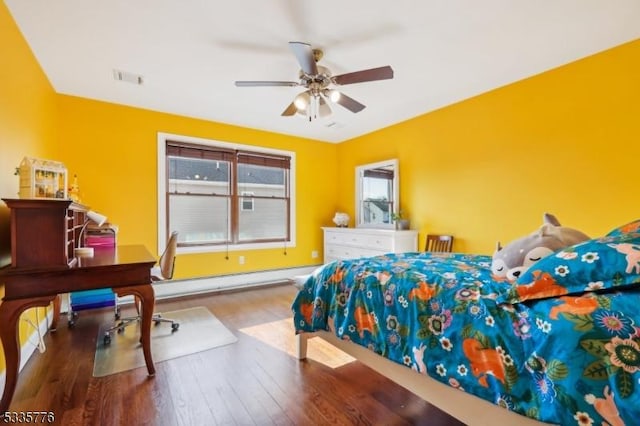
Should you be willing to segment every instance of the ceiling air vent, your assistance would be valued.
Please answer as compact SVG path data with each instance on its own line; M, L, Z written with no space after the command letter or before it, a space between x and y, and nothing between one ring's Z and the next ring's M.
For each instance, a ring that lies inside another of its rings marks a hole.
M114 79L117 81L121 81L130 83L138 85L143 85L143 76L141 75L115 69L114 68L113 73Z

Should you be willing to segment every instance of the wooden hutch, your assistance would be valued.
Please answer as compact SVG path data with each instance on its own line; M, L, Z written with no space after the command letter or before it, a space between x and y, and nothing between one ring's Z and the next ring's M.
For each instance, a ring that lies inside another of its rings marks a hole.
M73 250L78 246L81 231L85 221L88 209L84 206L74 203L70 200L54 199L2 199L10 209L12 268L61 267L65 268L72 267L77 261Z

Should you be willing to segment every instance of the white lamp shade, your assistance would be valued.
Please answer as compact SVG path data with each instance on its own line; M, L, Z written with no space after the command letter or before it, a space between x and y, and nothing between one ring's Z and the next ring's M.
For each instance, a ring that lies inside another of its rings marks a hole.
M297 108L299 112L305 112L310 102L310 98L308 92L304 92L299 94L298 94L294 100L294 104Z
M89 210L86 215L88 219L96 223L96 224L100 226L104 224L107 220L107 217L99 213Z
M341 94L339 91L331 89L332 90L326 90L325 94L332 102L336 103L340 100Z

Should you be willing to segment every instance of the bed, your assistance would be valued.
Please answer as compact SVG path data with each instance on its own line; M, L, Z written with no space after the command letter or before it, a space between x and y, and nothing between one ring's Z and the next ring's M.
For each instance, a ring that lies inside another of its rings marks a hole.
M491 273L489 256L454 253L404 253L330 262L314 271L296 296L292 306L301 359L306 357L306 340L313 335L323 338L467 424L497 424L636 425L640 416L640 221L614 229L607 235L566 248L541 259L513 283L498 279Z

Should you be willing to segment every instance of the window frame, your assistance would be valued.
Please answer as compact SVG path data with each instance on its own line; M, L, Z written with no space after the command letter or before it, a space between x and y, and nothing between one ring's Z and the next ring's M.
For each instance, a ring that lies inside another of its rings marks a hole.
M157 138L157 176L158 248L159 253L164 248L168 237L167 232L168 221L167 200L167 174L166 149L167 141L175 141L181 143L218 147L224 149L240 151L246 151L260 154L286 156L290 157L289 178L289 241L280 241L220 244L213 245L179 246L176 253L201 253L246 250L281 248L291 248L296 246L296 234L295 197L296 193L295 152L280 150L253 145L248 145L195 137L159 132ZM237 194L238 198L242 198L241 194Z

